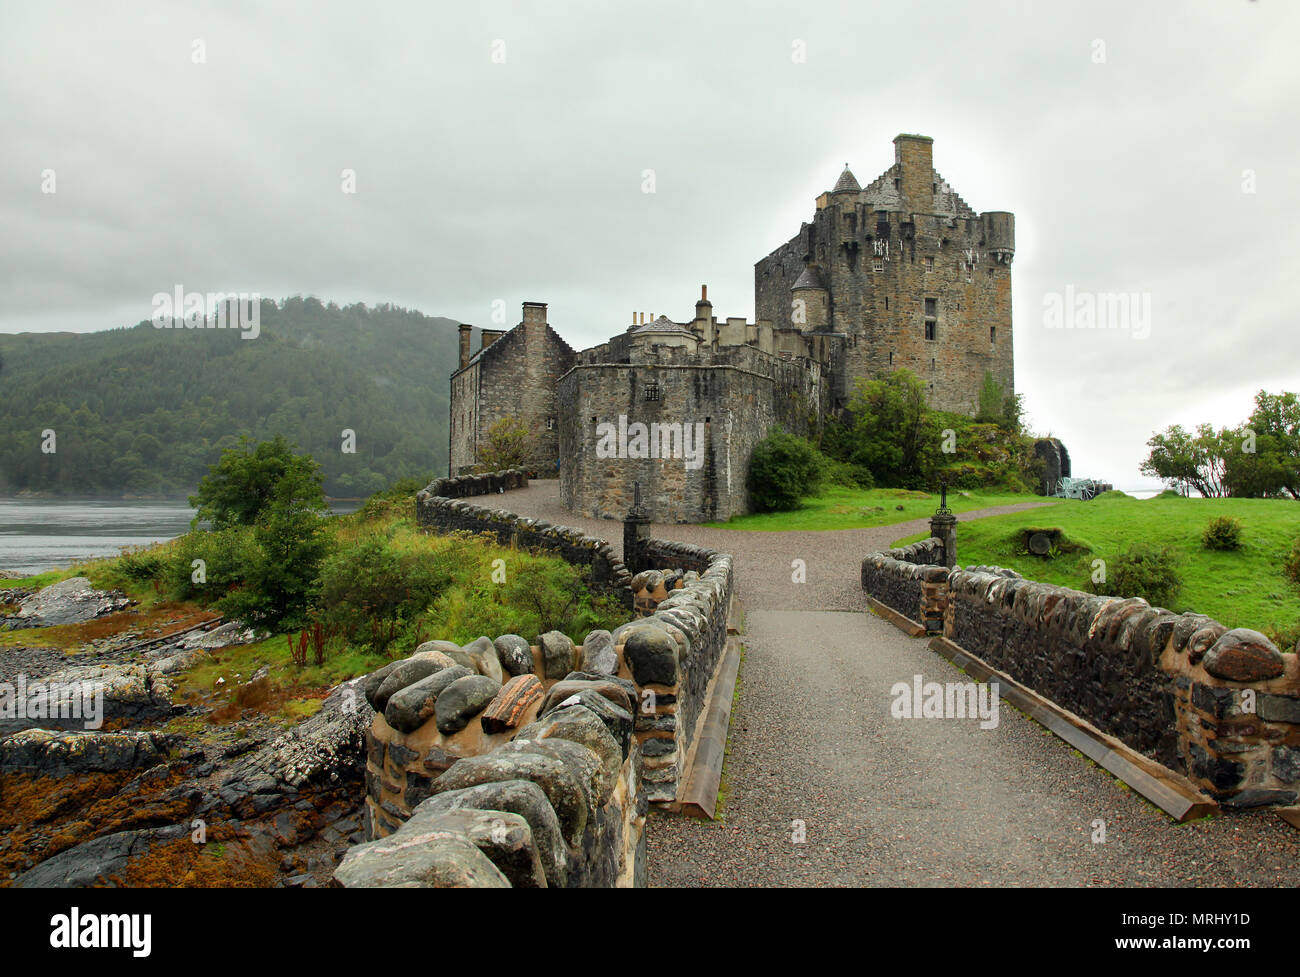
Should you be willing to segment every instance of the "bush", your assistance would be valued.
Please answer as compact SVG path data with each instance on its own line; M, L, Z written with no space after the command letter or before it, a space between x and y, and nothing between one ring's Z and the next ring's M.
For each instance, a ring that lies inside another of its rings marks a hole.
M218 531L193 530L173 543L161 575L171 597L178 600L194 600L205 604L219 599L243 582L249 570L260 556L251 527L233 527ZM201 569L194 566L194 560L203 560Z
M1238 549L1241 544L1241 521L1232 517L1222 516L1214 519L1209 523L1202 536L1202 543L1208 549L1221 551Z
M756 446L751 457L748 475L748 489L755 508L760 511L789 511L799 507L800 499L817 491L824 476L824 463L821 455L809 441L781 431L775 431Z
M342 549L324 562L321 573L320 600L325 621L352 642L367 644L374 653L385 653L402 627L411 624L454 579L455 550L450 549L434 554L397 551L390 536L376 536L363 539Z
M147 582L161 578L167 569L168 563L167 555L161 547L130 547L123 549L118 560L118 567L124 576L130 580L139 583Z
M1142 597L1154 606L1168 607L1183 586L1178 569L1178 556L1171 547L1157 548L1140 542L1131 546L1122 554L1108 562L1106 582L1092 585L1095 593L1109 593L1122 597Z
M1284 559L1283 570L1286 577L1295 585L1300 586L1300 538L1298 538L1293 545L1289 553Z

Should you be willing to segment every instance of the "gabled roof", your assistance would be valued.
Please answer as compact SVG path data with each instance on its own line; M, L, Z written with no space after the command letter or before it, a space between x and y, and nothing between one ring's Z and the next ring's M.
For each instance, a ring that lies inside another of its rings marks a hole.
M648 333L660 333L683 334L693 336L695 335L691 330L682 325L669 320L666 316L662 315L651 322L640 325L631 330L633 334Z

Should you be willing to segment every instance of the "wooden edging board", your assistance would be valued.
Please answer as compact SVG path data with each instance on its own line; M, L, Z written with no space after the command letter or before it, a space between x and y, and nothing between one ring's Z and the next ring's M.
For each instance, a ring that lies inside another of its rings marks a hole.
M730 717L740 661L740 640L735 634L729 634L724 650L706 694L706 704L697 723L695 737L688 757L684 776L675 807L681 813L691 816L712 819L715 812L726 748Z
M879 616L911 637L918 637L927 634L925 627L909 618L893 608L868 595L866 599L871 610Z
M1080 717L1034 692L943 636L930 640L930 648L981 681L999 682L999 695L1137 791L1180 823L1206 816L1219 810L1218 803L1202 792L1187 778L1134 750L1114 737L1104 733Z

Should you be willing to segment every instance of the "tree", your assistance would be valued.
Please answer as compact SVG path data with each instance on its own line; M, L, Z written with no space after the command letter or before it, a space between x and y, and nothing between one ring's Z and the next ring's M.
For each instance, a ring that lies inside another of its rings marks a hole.
M486 432L485 439L478 452L480 464L488 471L497 471L522 466L536 455L540 439L525 421L512 415L506 415L492 424Z
M214 530L240 525L256 525L267 508L275 501L289 514L304 510L320 513L326 511L320 467L310 455L295 453L293 445L283 436L278 435L271 440L254 445L248 437L241 437L238 447L226 450L200 483L196 494L188 502L197 509L192 526L207 518Z
M937 423L926 404L924 383L909 371L900 369L886 377L870 381L859 380L849 408L853 416L851 456L843 460L868 467L879 485L911 488L921 488L936 466L939 452L939 432Z
M1235 435L1235 450L1229 455L1227 477L1233 495L1251 497L1287 497L1300 500L1300 398L1293 392L1272 394L1260 389L1255 396L1255 408L1246 424Z
M1226 428L1215 431L1211 424L1198 424L1195 433L1188 432L1180 425L1173 425L1151 437L1147 443L1151 450L1140 469L1142 473L1160 478L1176 489L1189 488L1208 498L1224 497L1229 494L1226 476L1229 455L1233 450L1236 432Z

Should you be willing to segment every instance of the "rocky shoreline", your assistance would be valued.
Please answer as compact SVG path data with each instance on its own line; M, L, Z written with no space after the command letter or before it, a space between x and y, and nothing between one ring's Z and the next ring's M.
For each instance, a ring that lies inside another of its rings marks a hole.
M70 651L34 643L0 648L0 791L7 800L0 814L0 886L30 887L126 885L313 886L325 884L346 847L363 840L364 734L374 714L350 681L325 696L318 712L288 728L254 707L273 691L266 667L242 682L234 681L209 703L178 702L173 680L215 652L254 637L234 624L191 632L183 619L154 629L190 633L146 644L154 635L141 631L124 595L95 591L80 577L23 597L18 613L0 621L40 634L40 628L89 621L111 625L111 633ZM90 716L55 715L53 690L93 689L99 703ZM229 721L212 723L214 708L227 701L239 707Z

